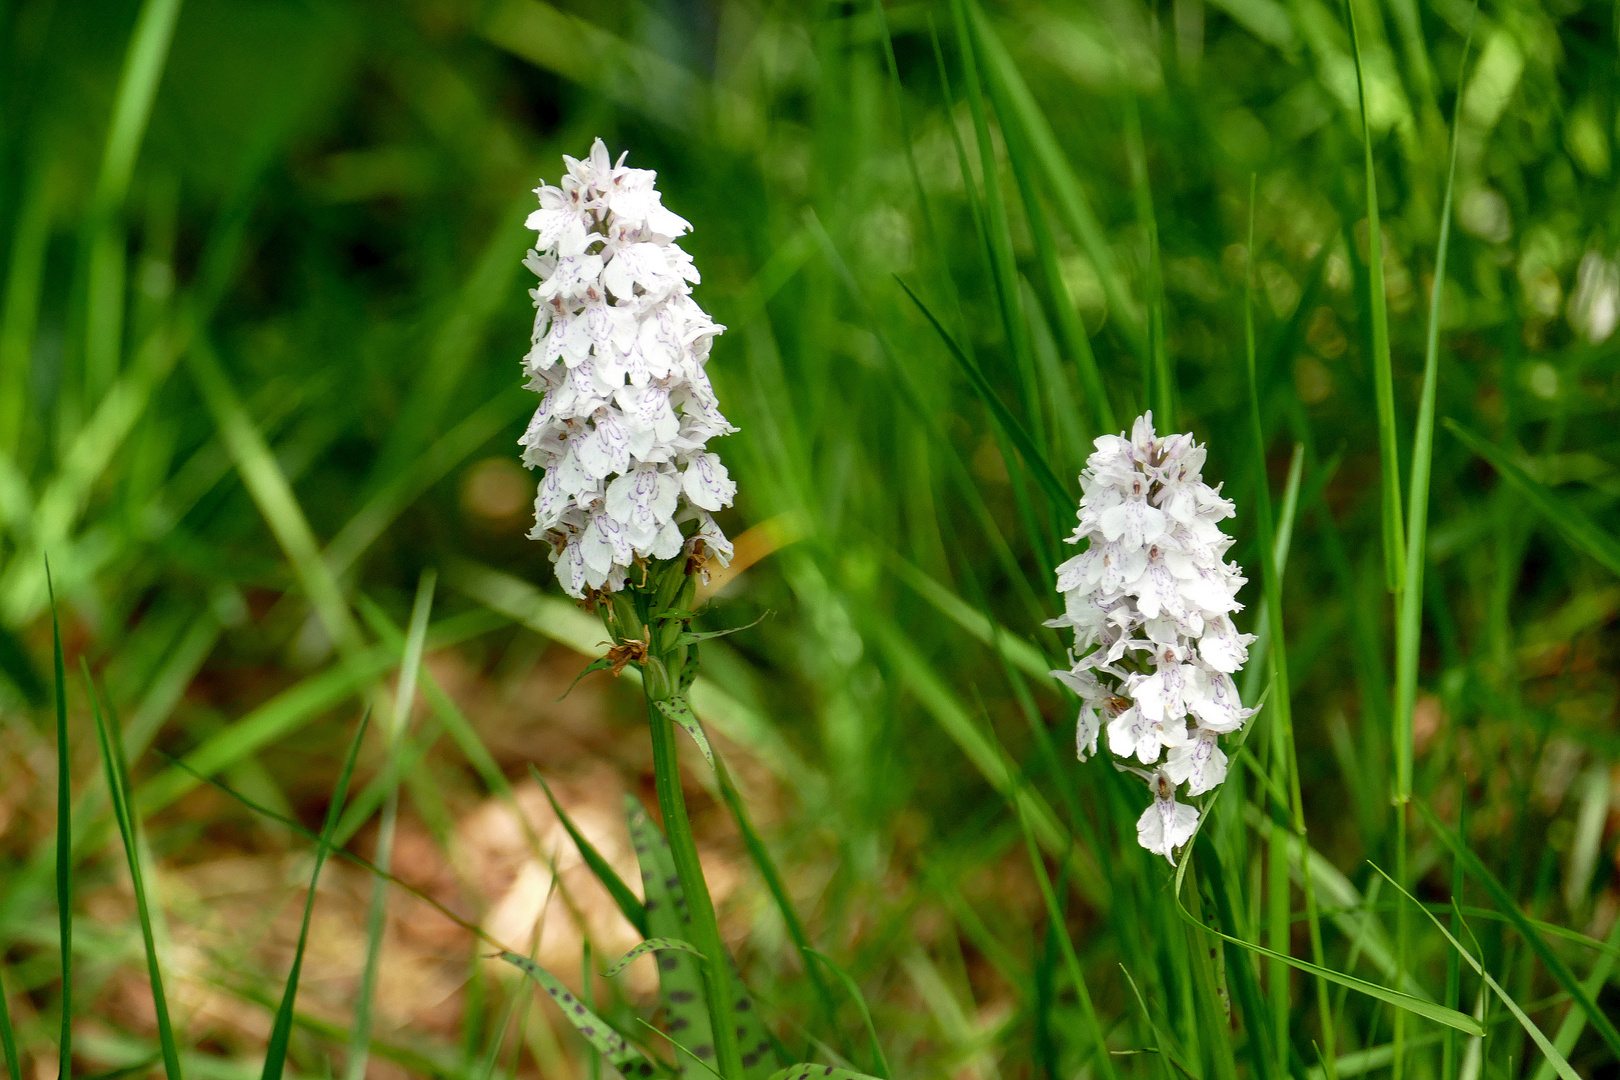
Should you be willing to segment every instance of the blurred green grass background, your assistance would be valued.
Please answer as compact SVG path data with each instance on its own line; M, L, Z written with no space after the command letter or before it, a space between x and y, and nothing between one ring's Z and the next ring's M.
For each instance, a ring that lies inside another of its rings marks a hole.
M399 874L515 942L545 913L541 951L572 982L628 940L526 775L534 761L594 841L624 859L617 793L652 791L635 694L599 674L557 702L602 635L555 587L543 546L524 539L533 489L514 442L536 400L517 385L532 314L521 264L533 187L598 136L658 175L666 204L694 223L700 302L727 326L709 369L738 433L719 446L742 492L724 521L747 565L715 595L705 625L761 624L705 647L705 704L816 940L862 987L898 1076L1097 1074L1010 800L1018 790L1048 851L1081 850L1058 869L1091 996L1120 1049L1178 1040L1199 1072L1185 948L1162 870L1133 849L1134 795L1068 756L1073 707L1041 673L1062 657L1051 572L1071 523L902 286L913 289L971 355L1072 500L1090 438L1151 406L1210 444L1209 477L1235 499L1249 620L1261 594L1242 314L1245 272L1255 277L1259 402L1275 500L1301 465L1283 597L1300 774L1312 847L1340 876L1317 886L1332 966L1386 983L1391 895L1364 860L1394 865L1394 620L1383 564L1363 117L1345 9L1324 0L1115 0L987 3L990 50L971 60L950 4L889 3L184 0L28 0L0 16L0 961L31 1075L50 1076L61 1002L51 864L56 772L50 718L48 555L72 670L84 656L123 716L188 1068L203 1078L252 1075L291 951L308 845L164 763L173 754L311 826L322 818L355 715L386 696L421 573L439 573L418 712L403 745ZM1566 932L1552 939L1612 1016L1617 816L1617 384L1616 8L1590 1L1352 0L1365 63L1402 484L1409 469L1452 118L1457 117L1456 217L1442 299L1437 409L1523 472L1515 487L1445 426L1436 435L1414 735L1416 799L1455 823L1528 914ZM500 1042L515 987L452 925L396 894L384 943L373 1074L585 1076L601 1066L540 1003ZM94 754L88 700L73 686L81 1073L154 1071L157 1043L132 901ZM729 937L789 1040L816 1006L726 812L693 774L691 799ZM291 1061L302 1076L341 1068L366 948L366 877L334 865L323 879ZM1551 1035L1569 1000L1500 919L1468 916L1485 964ZM1497 998L1478 992L1491 1038L1447 1067L1427 1027L1407 1067L1420 1075L1519 1076L1540 1065ZM1221 848L1258 941L1266 814L1255 780L1237 780ZM1336 1003L1340 1076L1388 1066L1391 1012L1355 995ZM1448 901L1452 858L1417 828L1408 865L1420 900ZM1426 994L1443 997L1448 947L1415 915L1412 971ZM1317 1069L1315 1002L1294 976L1294 1070ZM1610 1048L1578 1027L1563 1050L1582 1075L1615 1075ZM382 802L387 751L379 739L361 756L362 807ZM624 1009L650 992L634 978L593 988ZM1171 1068L1146 1053L1114 1060L1132 1076ZM338 828L366 851L374 830L357 811ZM1473 1012L1478 984L1464 971L1458 1007ZM1254 250L1246 242L1251 175L1257 179Z

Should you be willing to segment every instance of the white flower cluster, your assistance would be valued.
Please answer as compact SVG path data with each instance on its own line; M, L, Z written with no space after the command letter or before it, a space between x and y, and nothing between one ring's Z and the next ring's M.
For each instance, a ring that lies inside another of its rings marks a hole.
M1199 811L1176 800L1181 784L1192 798L1222 783L1228 767L1217 737L1239 730L1254 710L1244 709L1231 676L1245 663L1252 636L1238 633L1229 616L1243 607L1234 597L1246 578L1222 557L1233 542L1216 524L1234 513L1233 504L1200 478L1206 452L1188 433L1156 438L1150 412L1136 420L1130 437L1100 436L1082 474L1078 526L1069 543L1088 542L1087 550L1057 567L1057 589L1065 596L1066 614L1047 625L1075 629L1072 669L1053 673L1081 696L1076 745L1081 761L1094 752L1105 721L1109 749L1150 785L1155 799L1136 824L1140 844L1174 862L1173 851L1192 838Z
M640 559L670 559L682 552L726 565L733 548L710 515L732 503L737 489L718 455L705 449L708 439L735 431L723 415L704 369L713 338L723 331L691 298L691 285L701 280L690 256L673 241L692 226L662 205L654 171L628 168L597 139L587 160L564 157L568 170L559 185L536 188L541 206L525 222L539 237L524 263L541 279L532 294L537 310L531 349L523 361L530 388L543 394L539 408L520 440L525 465L544 468L531 538L549 540L558 579L570 595L583 598L588 591L622 589L629 569ZM697 522L690 538L680 526Z

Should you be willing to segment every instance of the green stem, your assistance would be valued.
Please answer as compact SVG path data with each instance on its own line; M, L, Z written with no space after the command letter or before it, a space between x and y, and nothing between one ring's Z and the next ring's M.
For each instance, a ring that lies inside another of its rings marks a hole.
M1409 939L1408 906L1396 899L1396 987L1404 987L1406 981ZM1394 805L1396 821L1395 878L1403 890L1407 885L1407 803L1397 800ZM1405 1062L1405 1010L1395 1009L1393 1021L1391 1080L1403 1080Z
M738 1042L728 955L724 947L691 830L679 776L674 725L656 706L656 701L678 697L673 681L665 674L672 669L649 664L643 668L653 752L656 789L664 826L689 915L692 941L708 960L703 969L718 1074L724 1080L742 1080L744 1074ZM672 650L659 656L679 662Z

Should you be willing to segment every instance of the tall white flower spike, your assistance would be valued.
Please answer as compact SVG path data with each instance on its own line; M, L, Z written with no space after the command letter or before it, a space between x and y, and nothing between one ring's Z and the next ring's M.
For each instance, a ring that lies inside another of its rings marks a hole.
M732 504L737 489L718 455L707 450L708 439L736 431L723 416L704 369L713 338L724 331L692 299L690 287L701 279L689 255L673 241L692 227L662 205L654 171L628 168L598 138L584 161L564 156L567 172L558 185L536 188L541 206L525 222L539 237L524 262L541 280L532 293L537 311L530 350L523 362L529 388L542 394L540 406L520 441L525 465L546 470L535 501L536 523L529 536L549 542L558 579L571 596L620 590L638 561L686 555L727 565L732 547L710 515ZM689 536L680 526L696 522Z
M1065 614L1047 624L1075 630L1070 669L1052 673L1080 696L1076 753L1084 761L1104 737L1119 766L1146 779L1155 799L1138 821L1138 842L1174 863L1174 850L1190 840L1199 817L1196 807L1176 801L1178 788L1190 799L1213 789L1225 779L1228 758L1218 745L1219 736L1239 731L1254 711L1242 707L1232 676L1246 661L1253 636L1237 633L1230 616L1243 607L1234 597L1246 580L1237 566L1222 559L1233 541L1216 524L1234 513L1233 504L1200 478L1206 452L1188 433L1156 437L1150 412L1137 419L1130 436L1100 436L1080 478L1083 494L1071 543L1087 542L1087 550L1056 567L1058 591L1064 595Z

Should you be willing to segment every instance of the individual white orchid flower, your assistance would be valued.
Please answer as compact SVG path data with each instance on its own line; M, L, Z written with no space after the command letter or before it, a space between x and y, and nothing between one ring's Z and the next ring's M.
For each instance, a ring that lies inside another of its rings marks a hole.
M1071 669L1053 673L1082 699L1077 722L1077 753L1082 761L1096 752L1101 734L1121 767L1147 779L1155 799L1137 822L1141 846L1174 862L1174 850L1191 840L1199 810L1176 799L1179 787L1189 799L1214 789L1226 778L1227 756L1218 746L1219 736L1239 731L1254 711L1243 707L1231 676L1245 663L1253 636L1237 633L1230 616L1242 608L1235 595L1247 579L1223 557L1233 541L1217 525L1235 512L1231 503L1201 479L1206 450L1188 434L1156 437L1150 412L1136 420L1130 436L1099 437L1080 479L1083 494L1071 543L1086 542L1086 550L1056 567L1058 590L1064 596L1065 614L1047 625L1074 629Z
M585 160L564 156L567 172L558 185L536 188L541 205L525 223L539 235L524 263L541 281L531 294L538 309L524 372L543 399L521 441L524 464L546 470L537 492L532 538L548 540L558 579L571 596L623 589L629 569L642 560L671 559L682 553L727 565L733 548L710 515L732 504L737 487L707 441L735 430L722 414L704 369L713 338L723 331L692 299L690 287L700 279L689 255L674 242L692 226L662 206L654 171L625 167L623 154L615 163L599 138ZM690 537L682 532L682 522L698 523Z

